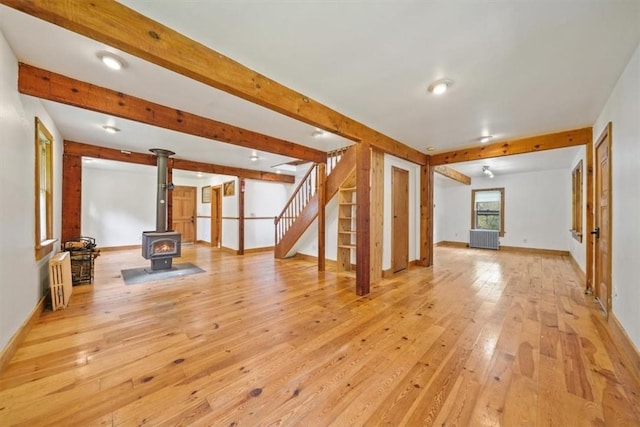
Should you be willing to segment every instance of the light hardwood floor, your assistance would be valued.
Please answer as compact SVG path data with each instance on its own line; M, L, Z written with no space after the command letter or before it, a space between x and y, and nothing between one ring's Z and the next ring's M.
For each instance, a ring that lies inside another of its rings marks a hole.
M0 425L97 425L201 425L232 426L280 425L311 426L405 425L512 426L640 426L640 385L625 367L594 301L585 295L567 257L436 247L434 268L415 268L380 282L367 297L355 296L353 279L330 272L318 273L314 264L298 260L275 260L270 252L239 257L201 246L185 247L182 262L193 262L207 272L178 279L126 286L120 277L120 269L146 266L137 250L105 252L97 259L94 285L76 287L69 308L55 312L45 311L0 377Z

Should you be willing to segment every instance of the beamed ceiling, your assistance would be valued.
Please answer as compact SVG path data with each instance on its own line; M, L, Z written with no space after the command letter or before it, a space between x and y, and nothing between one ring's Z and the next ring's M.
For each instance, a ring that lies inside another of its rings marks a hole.
M237 2L197 1L193 2L125 0L120 3L222 54L288 88L349 118L358 125L343 122L336 133L314 138L314 124L324 126L329 122L305 123L167 69L105 43L91 39L5 6L0 6L0 28L19 61L44 70L184 112L325 152L354 143L352 134L374 136L385 144L402 143L410 153L435 154L478 145L481 134L492 134L496 142L592 126L640 39L640 1L481 2L438 2L292 1ZM272 172L272 166L293 160L297 157L257 150L258 162L251 162L252 149L125 119L110 113L91 111L49 100L43 102L65 139L140 153L158 146L176 151L176 158ZM96 57L99 51L115 52L126 61L126 69L116 72L105 68ZM454 82L447 94L437 97L425 91L431 82L444 77ZM555 162L535 161L519 169L518 155L498 163L511 173ZM102 130L102 124L113 124L122 130L111 136ZM177 52L190 59L190 51Z

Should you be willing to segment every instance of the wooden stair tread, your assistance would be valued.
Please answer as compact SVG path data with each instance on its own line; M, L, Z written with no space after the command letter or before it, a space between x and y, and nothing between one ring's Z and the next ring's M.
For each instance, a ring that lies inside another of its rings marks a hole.
M356 234L356 231L354 230L339 230L338 233L341 234Z
M356 191L356 187L343 187L345 188L340 188L339 191L346 191L351 192Z

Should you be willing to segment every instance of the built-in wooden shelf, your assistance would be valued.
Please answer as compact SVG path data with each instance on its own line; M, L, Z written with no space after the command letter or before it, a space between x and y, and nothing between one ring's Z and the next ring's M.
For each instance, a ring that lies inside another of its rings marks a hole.
M340 220L338 226L337 251L337 268L338 272L348 272L352 270L354 265L350 261L355 258L356 243L355 242L356 233L355 226L355 187L347 187L345 188L340 188L338 194L338 219Z

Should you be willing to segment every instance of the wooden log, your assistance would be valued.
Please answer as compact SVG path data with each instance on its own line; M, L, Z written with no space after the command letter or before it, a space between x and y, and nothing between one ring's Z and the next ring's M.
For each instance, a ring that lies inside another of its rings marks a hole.
M308 124L315 126L357 142L366 140L371 145L393 155L418 164L426 163L426 155L406 145L360 123L310 98L248 68L226 56L175 31L117 2L108 0L89 2L82 0L70 0L63 2L54 2L43 0L22 1L18 0L1 0L3 4L66 29L106 44L180 74Z
M371 201L370 194L371 149L368 142L362 142L357 145L356 158L356 261L356 295L367 295L370 291L370 261L371 249L370 245L371 241L370 236L370 213Z
M293 183L295 179L293 175L279 174L219 165L199 162L181 159L171 158L172 168L177 169L190 171L233 176L244 178L274 182ZM119 161L139 164L155 166L157 161L155 155L151 154L139 153L103 147L77 142L64 140L64 152L69 155Z
M434 172L439 173L439 174L452 179L463 184L467 185L471 185L471 178L468 176L450 167L443 165L438 165L433 168Z
M584 128L542 135L507 141L476 147L455 150L431 156L431 165L433 166L463 162L475 160L527 153L574 146L583 145L592 141L592 127Z
M125 94L21 63L19 67L18 88L21 93L119 117L134 121L212 140L305 160L317 162L325 161L326 153L312 148L231 125Z

